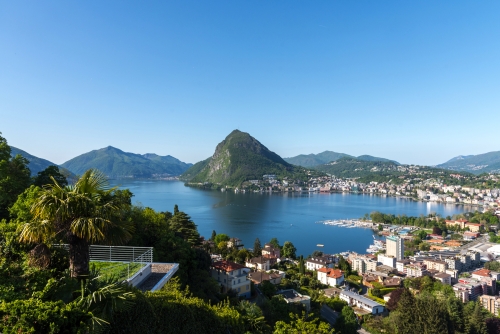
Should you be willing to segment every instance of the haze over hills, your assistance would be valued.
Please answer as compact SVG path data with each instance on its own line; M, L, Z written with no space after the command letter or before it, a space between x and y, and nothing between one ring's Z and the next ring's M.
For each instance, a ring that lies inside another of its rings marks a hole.
M475 155L459 156L453 158L446 162L442 164L437 165L436 167L459 171L465 171L470 172L476 174L491 172L500 173L500 151L495 151L482 154Z
M335 161L334 161L314 167L314 169L342 178L360 177L375 173L392 173L397 170L398 164L392 161L364 160L352 157L343 157Z
M343 153L339 153L331 151L325 151L318 154L299 155L294 157L284 158L288 163L308 168L317 166L329 163L329 162L336 161L344 157L351 158L359 160L368 161L376 161L391 162L396 164L400 164L395 161L383 158L366 155L362 155L357 157Z
M181 178L192 183L207 183L234 186L240 186L244 181L253 180L261 180L264 174L273 174L281 176L292 176L296 173L300 173L299 168L288 163L275 153L271 151L257 140L247 133L237 130L233 130L222 142L218 144L212 157L196 164L183 174Z
M144 155L125 152L111 146L97 150L94 150L76 157L62 164L62 166L68 169L74 173L80 175L90 168L94 168L98 169L111 178L146 178L157 177L178 176L187 170L193 164L185 163L171 156L160 156L152 153L144 154Z
M65 168L45 159L40 158L32 155L25 151L15 147L10 146L11 150L11 156L13 157L19 154L25 158L29 161L28 167L31 171L31 175L34 176L38 174L38 172L45 170L48 166L58 166L61 174L62 174L68 178L74 178L75 175Z

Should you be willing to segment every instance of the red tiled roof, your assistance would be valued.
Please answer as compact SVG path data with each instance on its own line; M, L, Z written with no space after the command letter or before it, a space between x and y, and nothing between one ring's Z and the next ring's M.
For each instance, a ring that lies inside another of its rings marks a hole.
M490 276L490 270L486 269L482 268L484 269L480 269L472 273L474 275L476 275L488 277Z
M224 260L222 261L218 261L213 263L212 266L214 268L228 272L233 271L239 269L246 268L245 266L229 261Z

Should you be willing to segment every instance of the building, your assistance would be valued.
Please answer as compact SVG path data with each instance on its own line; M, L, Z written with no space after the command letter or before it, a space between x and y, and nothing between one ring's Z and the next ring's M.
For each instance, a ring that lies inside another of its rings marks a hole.
M290 290L286 290L278 291L277 294L282 294L284 298L287 303L299 303L304 305L307 311L311 310L310 309L310 297L306 295L302 295L296 291L292 289L288 289Z
M402 260L404 257L404 244L403 239L397 236L388 236L386 239L386 255L388 256L392 256L398 260Z
M449 257L451 258L446 258L445 261L447 263L448 269L453 270L457 270L460 272L462 269L462 263L460 259L455 257Z
M378 254L377 261L383 265L388 266L394 268L396 268L396 257L392 256L387 256L383 254Z
M250 259L246 261L245 265L249 268L252 268L258 271L266 271L270 270L270 263L269 259L268 259L263 256L259 256L261 257L255 257Z
M362 258L356 257L358 258L353 259L352 264L352 268L353 270L358 272L359 276L360 275L364 274L367 270L366 269L366 265L364 259Z
M415 264L406 265L405 268L407 276L412 277L420 277L426 275L428 275L428 270L427 272L426 266L420 263L413 263Z
M335 263L334 262L330 257L316 257L314 258L308 258L306 261L306 268L309 270L317 270L321 268L333 268Z
M241 239L237 238L230 238L230 239L227 243L227 247L229 248L233 248L233 247L238 249L239 250L243 248L244 246Z
M263 283L261 282L268 281L275 285L280 283L283 276L281 274L273 272L268 273L260 271L253 271L255 272L250 272L248 273L248 277L254 284L259 285Z
M271 255L277 257L275 258L280 258L280 250L279 248L275 248L273 245L269 244L265 244L263 249L261 251L261 255Z
M233 290L237 292L239 297L250 298L251 294L250 285L250 281L247 276L248 271L249 273L249 268L239 264L229 261L224 260L222 261L214 262L211 266L211 275L218 283L221 288L221 292L225 293L230 290Z
M431 259L427 259L423 261L423 264L426 265L426 266L428 270L433 269L443 273L448 269L447 267L447 263L444 261Z
M372 314L379 314L384 312L385 308L380 304L372 300L353 292L344 290L340 294L340 299L346 301L349 306L353 306Z
M339 269L325 268L324 267L317 270L317 279L324 284L326 284L330 286L335 286L342 285L344 281L344 276L343 272Z
M447 285L451 285L452 283L452 276L443 272L440 272L432 276L437 280L438 280L442 283Z
M409 265L411 261L407 259L402 259L404 260L400 260L396 261L396 268L398 272L403 274L407 274L406 266Z
M479 297L480 304L491 313L495 315L496 315L500 314L498 313L500 309L500 297L496 296L493 296L483 295Z

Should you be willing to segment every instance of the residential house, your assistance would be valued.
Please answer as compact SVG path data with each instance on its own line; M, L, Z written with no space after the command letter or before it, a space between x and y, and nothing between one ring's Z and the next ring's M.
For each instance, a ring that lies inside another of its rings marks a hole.
M344 273L339 269L328 268L322 267L324 268L319 268L317 271L317 279L324 284L331 286L335 286L342 285L344 281Z
M310 309L310 297L306 295L303 295L292 289L288 289L290 290L286 290L278 291L277 294L283 295L284 298L287 303L298 303L304 305L307 311L311 310Z
M255 257L250 259L246 261L245 265L250 268L252 268L258 271L266 271L270 270L270 260L262 256L259 257Z
M397 261L396 257L392 256L387 256L383 254L379 254L377 259L379 263L380 263L383 265L388 266L392 268L396 268L396 261Z
M253 271L248 273L248 277L255 285L259 285L263 283L261 282L268 281L275 285L281 283L281 278L282 280L283 275L280 274L275 272L270 272L268 273L260 271Z
M452 276L443 272L440 272L433 275L433 277L437 280L438 280L442 283L447 285L451 285L452 283Z
M229 261L223 260L212 263L211 268L211 276L217 281L221 288L221 292L225 293L230 290L236 291L240 297L250 298L251 294L250 285L250 281L247 276L249 268L239 264Z
M266 243L261 251L261 255L269 255L279 258L281 257L280 253L280 249L275 247L272 245L268 243L267 244Z
M227 243L227 247L229 248L233 248L233 247L239 250L242 249L243 249L244 246L241 239L237 238L230 238L230 239Z
M330 257L316 257L312 258L308 258L306 261L306 268L309 270L317 270L321 268L333 268L335 263Z

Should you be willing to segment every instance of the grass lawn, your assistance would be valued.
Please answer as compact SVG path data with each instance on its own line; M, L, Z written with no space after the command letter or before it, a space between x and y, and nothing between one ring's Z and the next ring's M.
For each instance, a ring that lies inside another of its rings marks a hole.
M135 274L138 270L142 268L142 265L139 263L132 263L110 262L104 262L92 261L90 265L92 268L99 271L102 278L109 278L113 277L117 281L121 280L125 280L129 278Z

